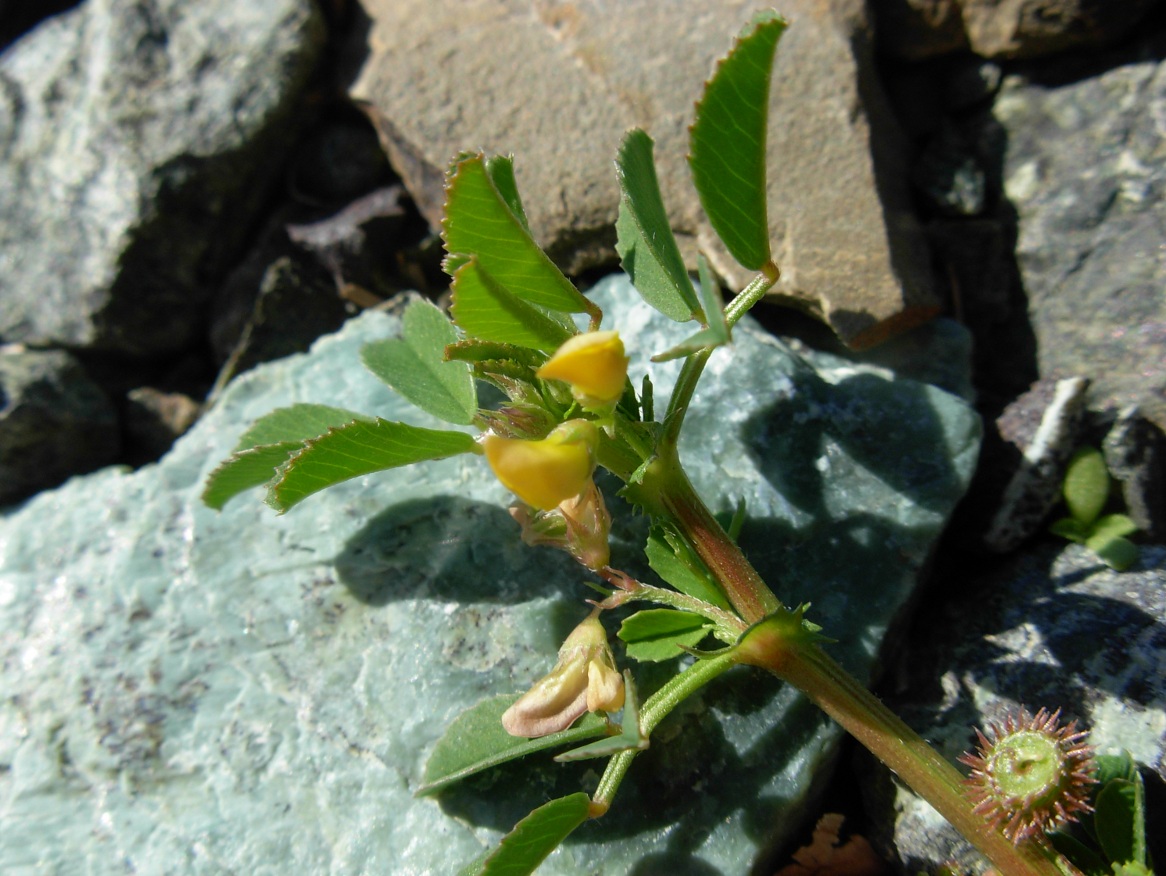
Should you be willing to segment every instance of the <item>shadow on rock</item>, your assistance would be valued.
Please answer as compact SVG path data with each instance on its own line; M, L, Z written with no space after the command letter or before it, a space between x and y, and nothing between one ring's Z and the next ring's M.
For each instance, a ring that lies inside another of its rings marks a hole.
M359 600L376 607L399 599L428 598L468 602L515 602L562 595L566 586L575 586L585 572L568 556L548 549L531 549L522 543L518 527L505 510L493 505L452 496L442 496L412 500L388 507L353 536L335 562L340 579Z

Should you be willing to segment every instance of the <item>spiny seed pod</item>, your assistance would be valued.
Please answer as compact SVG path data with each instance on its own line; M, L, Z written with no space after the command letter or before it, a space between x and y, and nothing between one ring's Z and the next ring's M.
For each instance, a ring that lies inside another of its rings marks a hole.
M1045 832L1067 822L1076 821L1079 814L1092 811L1088 798L1096 770L1092 748L1085 742L1087 731L1078 731L1076 721L1059 727L1060 710L1050 713L1042 707L1033 718L1023 711L1020 716L1009 716L1002 727L990 724L988 736L977 729L978 749L975 754L963 753L958 759L973 769L965 781L976 812L1016 844L1043 836Z

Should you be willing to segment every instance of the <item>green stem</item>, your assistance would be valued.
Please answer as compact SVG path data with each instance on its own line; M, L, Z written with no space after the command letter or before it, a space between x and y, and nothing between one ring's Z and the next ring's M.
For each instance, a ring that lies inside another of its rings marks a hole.
M733 607L747 624L752 624L780 609L782 605L696 493L677 461L670 465L664 460L660 460L666 471L661 476L662 486L659 498L662 506L677 522L681 531L719 584Z
M748 630L736 650L740 661L765 668L802 691L929 803L989 859L1003 876L1064 876L1048 854L1034 842L1015 846L975 812L963 789L961 774L890 710L816 645L783 631L780 623ZM756 622L782 608L735 543L723 531L685 479L681 486L674 477L667 482L674 488L663 495L664 503L746 621ZM756 604L743 604L744 594L757 594Z
M726 653L700 660L672 678L643 703L640 712L640 728L643 735L648 736L670 712L688 697L733 666L738 662L733 654L726 650ZM592 798L592 812L594 817L604 814L610 806L616 792L638 750L620 752L611 759Z
M974 811L964 791L962 775L896 715L816 645L773 649L767 668L780 678L796 686L886 765L903 781L932 806L987 858L1003 876L1064 876L1053 857L1035 841L1015 845Z
M664 448L675 445L683 421L704 368L715 347L705 347L686 358L670 398L664 422L664 430L659 447ZM777 280L777 270L774 265L772 278L765 273L759 274L725 308L725 322L731 327L760 300Z
M753 279L728 305L725 309L725 315L726 323L731 327L761 299L777 281L779 273L775 265L771 262L766 266L766 270Z

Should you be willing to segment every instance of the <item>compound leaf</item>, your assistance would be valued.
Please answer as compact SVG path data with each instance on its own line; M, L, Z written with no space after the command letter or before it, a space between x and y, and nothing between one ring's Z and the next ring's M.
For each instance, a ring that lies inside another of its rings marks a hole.
M607 732L607 721L595 714L587 714L571 728L547 736L531 739L513 736L506 732L501 723L502 714L522 695L518 694L503 694L485 699L459 715L449 726L437 743L426 764L422 783L416 793L420 795L432 794L473 774L534 752L602 736Z
M415 299L403 313L403 336L367 344L361 349L361 359L371 372L402 396L423 410L447 422L469 425L477 411L477 401L472 369L467 363L445 360L445 348L458 340L457 332L448 318L431 302Z
M308 496L328 487L358 476L423 461L440 459L477 450L473 436L463 432L428 429L378 418L374 420L363 419L330 429L324 434L304 442L279 469L276 479L268 486L267 503L283 513Z
M525 225L525 217L514 213L522 207L517 201L517 192L512 187L512 169L495 159L493 176L488 169L485 156L479 154L463 158L457 162L447 180L445 216L442 221L442 232L447 251L457 265L463 257L474 256L488 273L512 294L526 302L558 313L589 313L598 322L598 309L575 288L536 243ZM496 179L502 181L504 192L499 191Z
M656 662L672 659L683 654L682 648L694 648L707 634L709 625L707 620L689 612L667 609L649 609L635 613L624 620L617 635L627 646L627 655L639 661Z
M758 15L746 33L739 37L729 55L719 62L714 76L707 82L690 133L690 166L701 203L712 225L733 257L749 270L760 270L771 258L766 199L766 149L770 77L776 45L787 23L773 11Z
M481 265L476 255L459 267L453 275L451 311L458 325L471 336L485 340L533 348L546 351L553 351L572 335L573 331L547 314L513 294Z
M698 261L699 285L705 318L706 326L669 350L651 357L652 362L662 362L690 355L705 347L716 347L728 343L731 339L730 329L724 315L724 306L719 287L712 275L704 256L700 254Z
M650 567L666 582L680 592L728 610L729 603L704 570L700 562L677 537L669 539L669 532L655 526L649 536L645 551Z
M524 818L502 839L498 848L487 857L479 869L468 871L483 876L529 876L564 839L590 816L590 799L587 794L581 792L553 800L537 808Z
M617 174L621 190L621 197L617 222L617 249L624 270L630 277L636 289L648 304L675 321L684 322L704 318L670 226L660 192L652 153L653 141L643 130L633 129L624 136L617 158Z
M514 174L512 156L494 156L486 159L485 168L500 197L504 200L507 206L529 234L529 224L522 204Z
M219 511L229 499L246 490L264 484L276 476L278 468L309 439L316 437L332 428L361 418L361 414L325 405L301 403L273 411L256 421L241 437L232 456L219 465L208 478L202 497L205 504Z

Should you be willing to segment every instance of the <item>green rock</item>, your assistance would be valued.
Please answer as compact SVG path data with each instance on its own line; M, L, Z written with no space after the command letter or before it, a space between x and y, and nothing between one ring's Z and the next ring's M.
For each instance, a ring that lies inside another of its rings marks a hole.
M396 331L395 317L369 312L303 354L259 367L231 385L215 407L160 463L134 472L108 470L78 479L0 518L0 835L0 871L118 873L448 873L477 854L530 809L553 796L595 788L596 764L553 766L538 758L472 779L434 799L413 798L427 754L449 720L484 696L521 689L550 668L560 640L587 611L581 568L551 550L525 548L505 510L509 497L477 457L458 458L354 480L277 517L256 493L237 497L218 514L199 503L202 482L254 418L294 401L317 401L434 427L363 370L359 346ZM811 616L840 642L832 650L862 678L974 468L979 420L963 401L932 387L832 359L819 371L749 324L741 324L732 349L715 354L693 408L682 452L715 511L730 510L742 496L751 512L741 543L786 601L813 601ZM796 693L744 669L689 701L660 728L605 819L586 824L539 873L739 873L798 826L812 791L836 752L841 732ZM612 278L592 292L625 335L637 381L646 357L676 343L689 329L656 317L634 298L624 278ZM637 571L645 523L617 506L615 561ZM653 370L661 407L676 365ZM643 688L661 680L636 667Z

